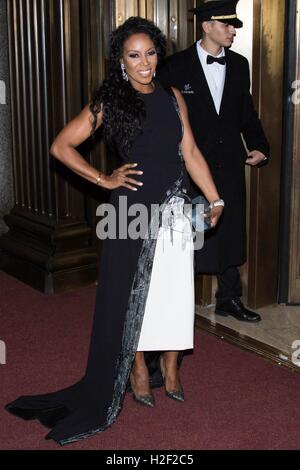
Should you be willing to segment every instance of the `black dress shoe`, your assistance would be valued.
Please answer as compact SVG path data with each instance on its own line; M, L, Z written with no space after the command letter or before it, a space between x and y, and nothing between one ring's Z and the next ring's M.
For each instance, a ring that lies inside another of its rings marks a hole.
M246 322L257 322L261 321L260 315L245 308L245 307L239 298L227 300L221 303L217 303L216 306L215 313L222 316L227 316L231 315L238 320Z

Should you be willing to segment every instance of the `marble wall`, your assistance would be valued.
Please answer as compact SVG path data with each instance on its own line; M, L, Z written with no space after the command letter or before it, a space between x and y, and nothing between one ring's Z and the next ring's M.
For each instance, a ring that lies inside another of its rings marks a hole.
M9 91L9 74L8 51L7 17L6 4L6 0L0 0L0 235L7 231L7 228L3 220L3 216L11 211L14 203L13 194L12 162L11 135L10 108Z

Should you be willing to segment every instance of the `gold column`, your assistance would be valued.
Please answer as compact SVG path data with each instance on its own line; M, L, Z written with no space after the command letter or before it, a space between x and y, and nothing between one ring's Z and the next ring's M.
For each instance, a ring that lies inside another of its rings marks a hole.
M294 131L293 154L292 184L291 191L291 203L290 236L290 257L289 282L288 303L300 303L300 148L300 92L300 47L299 43L300 39L300 0L297 0L297 7L296 32L296 70L295 81L292 86L294 90L293 98L294 110Z
M162 30L167 37L169 42L169 53L173 53L177 50L183 49L191 45L194 39L194 34L195 28L193 14L187 11L195 6L195 0L114 0L113 4L114 18L114 26L118 28L125 20L131 16L139 16L144 17L155 22L158 27Z
M255 106L258 111L271 146L271 158L267 167L261 169L251 168L250 183L250 211L249 215L250 227L249 233L248 286L248 303L250 307L257 308L277 301L279 226L280 188L282 145L283 82L285 10L285 2L281 0L254 0L254 12L253 93Z
M119 26L128 18L132 16L140 16L152 20L154 19L154 0L115 0L114 4L115 16L115 27Z
M54 138L67 122L79 113L82 106L81 88L80 1L75 0L8 0L8 20L13 149L12 154L14 174L15 207L4 218L10 230L1 237L0 246L3 250L2 262L3 270L36 288L47 293L59 292L90 283L95 279L97 270L97 259L94 247L91 242L92 231L87 219L85 195L82 189L82 181L49 155L49 148Z

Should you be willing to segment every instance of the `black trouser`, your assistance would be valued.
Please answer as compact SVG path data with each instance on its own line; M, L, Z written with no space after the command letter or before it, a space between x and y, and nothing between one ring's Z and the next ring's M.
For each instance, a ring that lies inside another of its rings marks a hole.
M217 303L220 303L226 300L237 298L241 297L242 293L242 288L240 274L238 267L233 266L226 269L223 273L219 273L217 276L218 284L218 290L216 294Z

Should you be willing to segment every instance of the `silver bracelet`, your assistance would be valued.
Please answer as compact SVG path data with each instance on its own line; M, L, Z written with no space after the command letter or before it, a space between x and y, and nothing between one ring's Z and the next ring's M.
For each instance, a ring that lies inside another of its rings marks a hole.
M224 200L220 199L217 200L213 201L209 204L209 206L210 210L214 209L216 207L220 206L224 207L225 205Z

